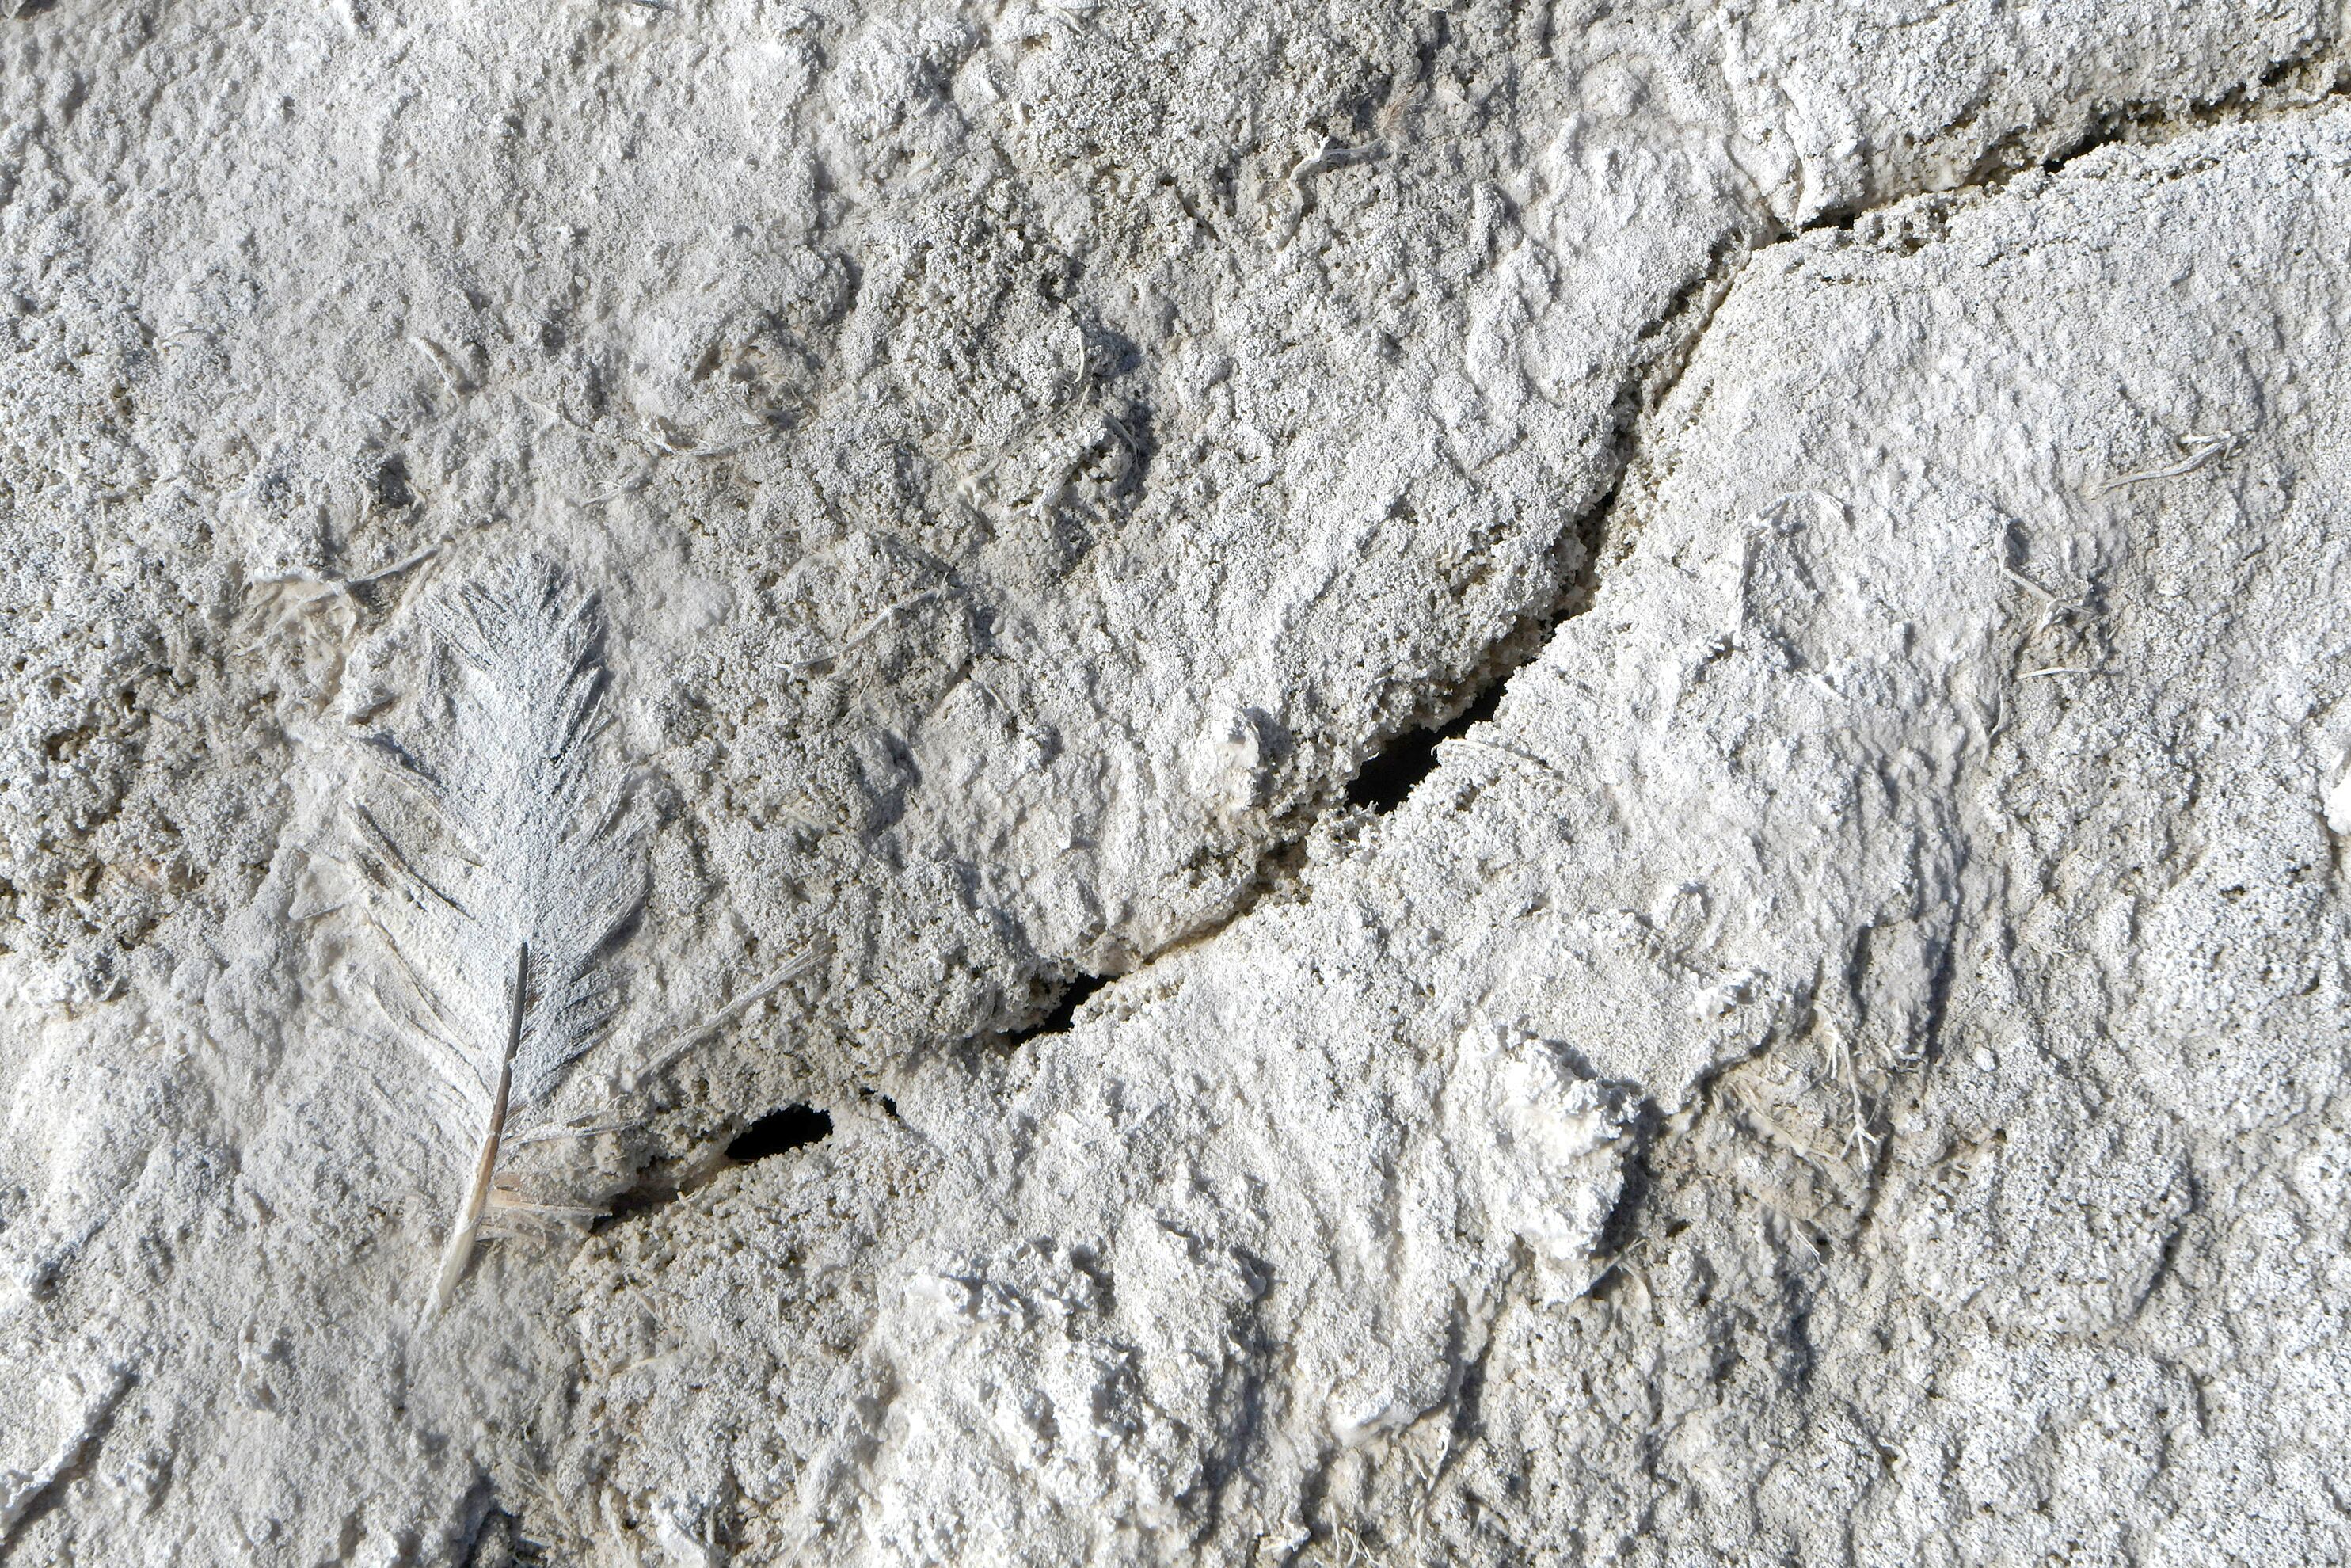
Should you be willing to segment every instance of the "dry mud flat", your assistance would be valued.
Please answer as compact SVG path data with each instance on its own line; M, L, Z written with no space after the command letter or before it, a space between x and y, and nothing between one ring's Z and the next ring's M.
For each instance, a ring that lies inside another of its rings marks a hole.
M2197 5L1162 11L1099 7L103 8L66 2L0 18L0 1555L33 1563L991 1562L2328 1562L2346 1555L2346 1008L2351 141L2332 12ZM489 1103L515 1112L496 1216L529 1232L463 1258L444 1310L423 1312ZM824 1112L826 1136L775 1149L748 1126L787 1103Z

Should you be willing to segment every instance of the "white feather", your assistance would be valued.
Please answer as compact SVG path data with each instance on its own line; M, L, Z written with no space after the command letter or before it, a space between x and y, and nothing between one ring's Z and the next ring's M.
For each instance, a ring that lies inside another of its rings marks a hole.
M372 736L369 748L397 784L353 812L358 862L370 885L370 915L392 961L384 1005L474 1113L475 1159L433 1296L437 1310L463 1276L507 1144L541 1117L567 1067L603 1040L619 1005L611 956L632 925L645 898L644 824L629 799L627 774L599 744L606 675L598 601L575 592L553 563L528 556L429 609L428 691L439 694L442 721L412 737Z

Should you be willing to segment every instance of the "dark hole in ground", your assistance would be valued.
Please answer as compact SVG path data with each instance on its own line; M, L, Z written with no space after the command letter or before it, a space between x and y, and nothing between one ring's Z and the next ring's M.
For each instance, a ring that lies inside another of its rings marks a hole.
M371 497L377 506L389 510L405 510L416 503L403 455L395 454L384 458L379 465L370 483Z
M804 1104L785 1107L758 1119L726 1145L726 1157L738 1163L747 1163L777 1155L814 1144L828 1136L832 1129L832 1120L827 1113Z
M1052 1010L1036 1025L1007 1036L1008 1043L1016 1048L1035 1037L1063 1032L1071 1028L1078 1008L1108 983L1109 977L1081 974L1068 983Z
M1437 747L1444 741L1460 737L1474 725L1494 716L1505 682L1496 679L1460 713L1442 727L1420 729L1397 737L1379 754L1366 761L1346 789L1347 802L1382 813L1395 810L1436 767Z

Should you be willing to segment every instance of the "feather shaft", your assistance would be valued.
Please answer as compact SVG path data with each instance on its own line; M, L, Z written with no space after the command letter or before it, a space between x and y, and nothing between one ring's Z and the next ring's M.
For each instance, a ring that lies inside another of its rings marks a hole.
M443 1255L432 1301L433 1312L444 1312L473 1256L482 1217L496 1172L507 1111L513 1065L520 1045L528 990L528 943L517 945L507 1042L486 1116L482 1143L475 1166Z

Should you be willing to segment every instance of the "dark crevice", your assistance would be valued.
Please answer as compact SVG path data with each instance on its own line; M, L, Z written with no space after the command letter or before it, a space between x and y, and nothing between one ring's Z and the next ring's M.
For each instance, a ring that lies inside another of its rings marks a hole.
M1800 234L1852 230L1856 224L1919 195L1963 196L1990 192L2025 168L2057 172L2067 163L2116 141L2151 143L2217 123L2304 110L2329 98L2351 95L2351 71L2323 56L2279 61L2256 83L2187 107L2129 102L2099 113L2081 135L2054 152L2032 156L2022 131L1988 149L1964 184L1953 190L1897 192L1864 207L1826 212L1791 231L1767 220L1758 232L1727 235L1641 336L1615 402L1617 442L1615 475L1607 491L1579 517L1562 553L1573 561L1553 602L1530 613L1490 650L1484 667L1447 699L1428 704L1432 713L1453 716L1424 724L1388 741L1365 762L1343 792L1345 804L1384 813L1392 810L1436 768L1437 747L1493 715L1510 677L1536 657L1559 625L1590 607L1604 568L1624 554L1630 542L1614 524L1623 485L1640 462L1640 423L1665 404L1736 277L1757 250ZM2304 95L2273 105L2272 96L2298 84Z
M696 1192L733 1164L723 1151L695 1144L683 1155L666 1156L656 1154L640 1156L633 1164L633 1176L626 1184L604 1194L597 1202L603 1212L589 1225L589 1233L596 1236Z
M806 1104L792 1104L760 1117L726 1145L726 1157L737 1164L747 1164L806 1147L828 1137L833 1129L830 1113Z
M1631 457L1630 428L1653 356L1645 356L1640 369L1620 396L1618 447L1608 488L1563 531L1553 549L1554 593L1520 612L1510 630L1488 647L1477 669L1451 691L1424 705L1425 716L1418 724L1377 745L1339 797L1344 805L1383 814L1394 810L1437 765L1437 752L1445 741L1461 737L1477 724L1494 717L1508 680L1540 655L1559 626L1590 606L1623 473ZM1287 840L1251 896L1233 916L1238 918L1295 869L1296 847L1306 836L1302 831ZM1670 320L1686 315L1685 302L1677 298Z
M1271 899L1299 892L1306 841L1317 820L1334 805L1387 814L1436 768L1439 747L1494 716L1510 679L1537 658L1561 625L1591 608L1606 572L1631 554L1639 496L1653 492L1658 476L1644 469L1649 423L1667 403L1747 262L1766 247L1819 231L1847 231L1919 196L1968 197L1990 193L2028 168L2053 172L2114 141L2156 144L2176 134L2232 120L2271 118L2351 94L2351 72L2323 55L2281 61L2252 86L2186 106L2125 103L2095 115L2083 133L2054 152L2033 152L2023 131L2004 138L1978 159L1967 182L1952 189L1920 187L1889 193L1860 207L1826 212L1792 229L1761 212L1719 238L1702 268L1694 271L1638 336L1614 397L1612 449L1602 462L1604 487L1561 533L1554 549L1555 592L1524 609L1511 627L1489 644L1476 668L1448 691L1432 693L1405 732L1380 742L1349 782L1287 818L1251 876L1219 916L1138 958L1140 968L1207 943ZM1033 1025L991 1037L997 1045L1012 1048L1071 1029L1078 1009L1112 978L1081 974L1062 984L1050 1010ZM645 1207L691 1190L698 1180L672 1180L624 1202L624 1209ZM780 1111L746 1133L727 1153L782 1115Z
M2033 155L2022 131L2004 139L1978 160L1970 183L1953 190L1912 189L1889 193L1862 208L1825 213L1792 230L1759 212L1750 227L1727 233L1639 336L1614 401L1614 437L1606 487L1561 535L1556 552L1557 591L1549 601L1530 606L1462 682L1423 704L1417 723L1377 747L1340 793L1289 820L1251 878L1222 915L1142 958L1146 965L1213 939L1270 899L1297 887L1303 844L1315 821L1332 803L1384 815L1436 768L1438 748L1496 714L1503 689L1517 672L1536 659L1560 626L1590 608L1607 570L1629 554L1634 540L1622 505L1629 483L1636 493L1653 489L1656 476L1643 473L1645 423L1666 404L1739 275L1756 253L1771 245L1819 230L1844 230L1918 196L1981 193L2026 168L2053 171L2114 141L2157 142L2172 134L2226 121L2290 112L2351 92L2351 73L2324 54L2279 62L2254 85L2183 108L2132 102L2101 112L2080 136L2057 152ZM999 1037L1012 1047L1070 1029L1077 1009L1107 981L1081 976L1064 990L1051 1012L1034 1026ZM2281 102L2278 95L2297 88L2303 96Z
M2026 169L2053 172L2111 143L2153 144L2218 123L2278 117L2351 94L2351 71L2324 56L2282 61L2252 86L2186 106L2126 102L2096 115L2082 134L2053 152L2033 153L2022 131L1989 148L1957 188L1894 191L1860 207L1825 212L1792 229L1758 214L1753 228L1728 233L1639 336L1614 399L1614 434L1605 488L1562 532L1557 546L1557 591L1548 601L1530 606L1463 682L1423 704L1420 722L1373 752L1335 802L1331 796L1290 821L1225 915L1142 958L1145 966L1209 941L1273 897L1297 889L1307 832L1331 803L1387 814L1436 768L1439 747L1495 716L1509 679L1537 658L1560 626L1590 608L1607 571L1629 555L1634 540L1623 504L1628 484L1635 494L1654 489L1656 476L1644 472L1646 423L1665 405L1747 262L1767 246L1813 233L1847 231L1921 196L1968 197L1992 193ZM804 1105L763 1117L727 1146L728 1158L741 1163L816 1142L831 1131L831 1118ZM1033 1025L996 1037L1011 1049L1072 1028L1078 1009L1107 984L1110 977L1080 974L1062 985L1050 1010ZM613 1205L613 1218L657 1206L691 1191L716 1172L708 1163L673 1162ZM1635 1204L1626 1204L1613 1227L1625 1231ZM895 1107L885 1096L882 1109L894 1118Z
M1444 741L1460 738L1475 725L1494 717L1506 680L1496 678L1447 723L1406 732L1366 761L1344 791L1347 803L1384 814L1403 803L1415 787L1437 768L1438 748Z
M1007 1034L1004 1038L1007 1046L1015 1049L1038 1037L1062 1033L1072 1028L1078 1009L1108 984L1111 977L1080 974L1064 985L1053 1007L1034 1026Z
M1641 422L1667 400L1693 355L1696 345L1758 242L1747 235L1729 235L1712 247L1706 267L1680 287L1638 341L1614 402L1614 433L1607 487L1563 532L1555 550L1556 591L1548 601L1531 608L1489 651L1479 671L1446 700L1429 706L1441 717L1392 739L1366 761L1344 792L1345 803L1381 813L1394 810L1436 766L1437 747L1494 716L1509 679L1537 658L1562 624L1591 608L1604 567L1623 555L1625 542L1615 524L1625 479L1639 460Z
M762 1115L737 1133L721 1149L695 1140L683 1155L640 1157L634 1164L632 1180L599 1199L602 1213L590 1225L590 1234L600 1234L695 1193L727 1170L805 1148L827 1138L834 1128L831 1113L806 1103L794 1103ZM883 1106L894 1117L895 1108L884 1098Z
M1390 813L1437 768L1440 747L1495 716L1509 679L1538 657L1559 626L1591 607L1605 573L1627 555L1641 496L1654 493L1656 476L1644 472L1645 441L1735 279L1755 250L1789 235L1766 224L1750 233L1728 236L1646 331L1620 387L1606 486L1561 535L1556 592L1528 610L1459 685L1429 695L1413 728L1379 747L1343 789L1345 806ZM1702 1079L1693 1096L1696 1113L1669 1124L1646 1104L1621 1197L1605 1221L1596 1253L1613 1260L1591 1293L1604 1303L1634 1277L1634 1246L1651 1233L1667 1238L1691 1222L1677 1216L1678 1191L1691 1180L1692 1130L1714 1114L1713 1088L1738 1063L1726 1061ZM2307 66L2296 61L2230 101L2161 117L2126 107L2102 117L2060 154L2032 158L2019 137L1994 148L1978 166L1983 177L1955 193L1902 192L1856 211L1823 214L1796 232L1840 231L1917 195L1982 193L2026 167L2053 171L2115 141L2147 141L2220 121L2231 110L2266 111L2261 93ZM1319 810L1335 803L1329 796L1285 830L1225 915L1144 957L1146 965L1211 940L1272 895L1297 885L1299 847ZM794 1105L763 1117L726 1146L728 1160L747 1163L810 1145L831 1134L831 1117L807 1105ZM1031 1026L996 1037L1011 1049L1071 1030L1080 1009L1108 983L1108 977L1081 974L1061 983L1049 1010ZM1466 1363L1455 1417L1457 1436L1475 1436L1483 1358ZM1260 1390L1246 1388L1223 1451L1241 1455L1260 1421ZM693 1182L672 1177L623 1199L615 1214L653 1207L692 1188ZM1235 1458L1212 1464L1202 1490L1211 1509L1219 1506ZM1801 1352L1787 1375L1802 1378L1809 1365L1801 1301L1792 1315ZM1323 1511L1326 1479L1319 1470L1309 1484L1304 1502L1309 1519ZM1859 1224L1868 1224L1878 1178L1873 1170L1862 1200ZM2174 1267L2177 1231L2166 1240L2163 1280ZM1945 988L1951 956L1945 953L1936 986ZM2346 85L2337 78L2322 96L2340 96ZM895 1116L895 1105L879 1096L884 1113Z
M1965 197L1996 193L2018 174L2032 169L2053 174L2077 160L2113 144L2157 145L2212 126L2274 119L2306 111L2327 100L2351 94L2351 67L2334 57L2335 43L2330 38L2312 53L2277 60L2252 83L2241 83L2210 98L2188 101L2132 99L2110 105L2090 116L2080 133L2061 145L2035 153L2029 142L2038 126L2011 131L1990 144L1957 185L1888 194L1861 205L1828 209L1803 223L1793 232L1850 231L1862 220L1917 196Z

